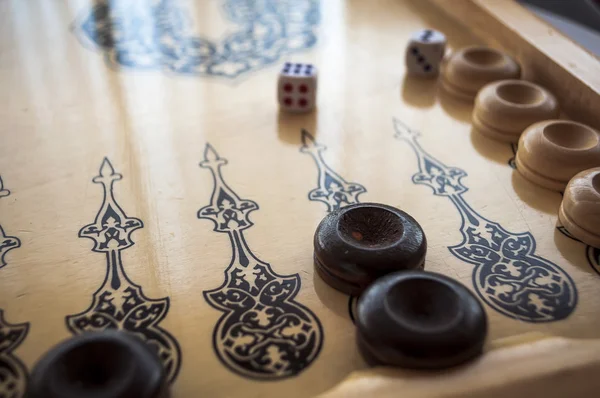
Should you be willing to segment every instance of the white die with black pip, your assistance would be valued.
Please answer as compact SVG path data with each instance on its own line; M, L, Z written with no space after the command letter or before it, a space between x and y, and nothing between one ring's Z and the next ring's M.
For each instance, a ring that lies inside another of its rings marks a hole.
M300 113L310 112L316 106L317 82L317 68L310 64L286 62L279 75L278 84L278 100L280 105L280 109L287 112Z
M413 33L407 47L405 57L407 72L411 75L426 77L436 77L439 73L440 67L445 51L447 41L444 33L429 29L425 29Z

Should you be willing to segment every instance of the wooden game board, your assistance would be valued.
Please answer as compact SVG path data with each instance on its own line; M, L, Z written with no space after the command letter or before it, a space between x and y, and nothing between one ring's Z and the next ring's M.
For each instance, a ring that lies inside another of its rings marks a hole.
M410 32L426 26L446 32L451 47L484 42L506 49L522 62L526 76L545 85L559 97L567 116L599 127L600 69L599 61L512 1L321 0L251 1L88 0L48 1L0 0L0 177L0 396L21 397L30 370L43 353L63 339L89 330L122 329L137 335L158 351L172 385L172 397L389 396L418 397L594 396L600 387L600 304L600 251L575 241L556 222L561 195L529 184L512 167L515 147L487 139L470 130L471 105L455 101L438 91L436 82L405 79L403 53ZM460 280L480 297L489 318L489 339L484 356L466 366L435 374L368 368L356 350L352 317L354 300L328 287L313 273L312 238L316 225L328 211L345 204L368 201L386 203L407 211L421 223L429 242L426 268ZM318 110L310 115L280 115L276 101L276 76L283 61L313 62L320 70Z

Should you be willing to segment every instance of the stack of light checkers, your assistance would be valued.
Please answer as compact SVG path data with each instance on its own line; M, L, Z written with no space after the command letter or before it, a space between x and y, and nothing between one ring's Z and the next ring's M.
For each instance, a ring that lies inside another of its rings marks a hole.
M577 122L566 120L559 120L560 108L556 97L545 88L532 82L516 79L521 68L508 55L492 49L469 47L458 51L448 57L442 70L442 86L450 93L461 99L469 99L475 94L472 122L475 131L497 141L519 143L515 160L517 171L528 181L548 189L565 193L558 219L572 235L591 246L600 247L600 183L595 184L593 168L600 167L600 135L597 130ZM577 179L567 188L568 182L577 175ZM474 77L467 83L468 75ZM463 86L459 90L458 83Z
M414 76L436 76L439 68L441 75L440 84L444 91L458 99L470 102L474 100L472 119L474 131L494 140L519 144L515 160L518 172L526 179L535 184L554 191L565 192L559 214L559 220L574 237L591 246L600 247L600 157L600 132L590 127L574 121L560 120L560 108L556 96L540 85L520 79L521 67L511 56L499 50L483 46L473 46L459 49L442 58L439 50L444 51L445 35L428 29L414 32L407 46L406 57L407 72ZM423 68L424 61L427 67Z
M600 134L597 130L580 123L564 120L547 120L530 125L521 135L516 156L517 171L528 181L548 189L564 193L562 203L558 214L560 223L576 238L588 245L600 248L600 160Z
M443 368L460 364L481 354L487 332L487 320L484 310L475 296L459 282L439 274L423 271L427 245L425 234L417 221L405 212L387 205L372 203L350 205L332 212L323 219L316 230L314 240L314 253L315 269L324 281L334 288L348 294L360 295L356 313L357 341L360 352L368 363L375 365L385 365L412 368Z

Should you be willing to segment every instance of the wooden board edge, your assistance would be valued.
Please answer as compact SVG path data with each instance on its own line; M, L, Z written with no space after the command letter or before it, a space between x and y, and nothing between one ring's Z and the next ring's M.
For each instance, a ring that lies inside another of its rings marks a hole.
M597 111L600 107L600 60L585 50L531 12L513 0L500 1L478 0L426 0L442 12L468 29L476 36L488 45L504 50L517 59L523 67L524 78L538 83L547 88L556 95L565 113L571 118L600 129L600 116Z
M551 337L491 350L474 362L458 368L435 372L420 372L381 368L354 372L334 388L319 397L324 398L401 397L410 398L508 398L532 396L544 396L545 398L586 397L594 396L600 387L600 379L596 376L600 370L600 340L575 340L555 337Z

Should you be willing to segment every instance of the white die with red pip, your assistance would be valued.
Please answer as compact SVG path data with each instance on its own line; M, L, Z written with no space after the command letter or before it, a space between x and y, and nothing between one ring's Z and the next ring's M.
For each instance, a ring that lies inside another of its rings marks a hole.
M309 112L314 108L316 103L317 81L317 68L310 64L296 63L286 62L279 75L278 84L278 99L281 109L290 112L298 113Z

